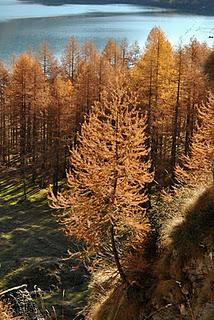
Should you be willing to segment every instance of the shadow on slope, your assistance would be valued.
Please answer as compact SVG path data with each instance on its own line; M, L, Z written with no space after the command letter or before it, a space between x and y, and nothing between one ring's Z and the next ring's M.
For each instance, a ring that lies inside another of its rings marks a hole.
M14 176L0 176L0 260L0 291L26 283L31 292L37 287L41 288L43 297L43 306L49 308L54 305L56 309L60 310L64 304L64 320L67 314L69 320L75 315L74 308L81 309L85 302L87 294L87 289L88 275L82 265L77 269L78 262L73 259L64 260L67 256L67 251L72 245L67 239L57 223L53 214L53 210L49 208L46 196L47 191L28 188L28 200L23 202L23 192L22 188Z
M133 286L133 281L129 287L122 284L118 278L116 280L110 277L108 279L100 277L95 282L92 287L92 294L86 317L87 320L137 320L135 319L166 320L209 320L214 319L214 273L213 262L214 240L214 186L211 186L198 195L184 213L183 221L173 227L161 251L159 256L154 263L147 264L138 271L138 279L135 273L135 282L137 282L137 286Z

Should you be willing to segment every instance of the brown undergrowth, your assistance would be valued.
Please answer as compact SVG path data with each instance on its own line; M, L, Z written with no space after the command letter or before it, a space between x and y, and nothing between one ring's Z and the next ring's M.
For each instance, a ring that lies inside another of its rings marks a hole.
M180 208L179 219L175 216L176 223L172 222L172 228L167 230L167 235L165 234L159 254L155 261L150 260L132 273L128 274L130 281L130 285L128 286L120 282L114 270L100 271L96 274L91 285L91 293L88 307L86 310L86 320L136 320L140 319L163 320L179 319L186 320L209 320L214 319L214 277L213 260L214 238L214 186L212 185L199 192L185 209Z
M170 232L168 229L168 236L164 238L163 251L154 268L154 273L158 280L155 286L151 299L153 307L157 309L167 304L171 303L174 314L177 314L175 320L182 316L182 319L208 319L211 313L214 320L214 299L213 278L214 274L212 256L214 245L214 186L212 185L200 192L194 197L181 215L183 218L176 224L172 223L172 228ZM207 304L212 305L212 311L207 311Z
M92 292L86 312L86 320L123 320L125 319L130 320L134 320L138 319L139 311L142 299L143 292L139 286L134 281L128 286L120 281L116 273L112 269L112 273L110 276L109 272L103 271L98 272L94 278L91 284L91 290Z
M24 320L23 318L19 317L14 317L8 305L7 305L0 301L0 320Z

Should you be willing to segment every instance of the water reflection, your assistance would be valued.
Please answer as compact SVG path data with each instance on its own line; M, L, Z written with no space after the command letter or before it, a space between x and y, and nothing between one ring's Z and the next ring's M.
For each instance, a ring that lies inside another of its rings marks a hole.
M206 41L209 45L213 45L213 39L209 38L212 29L214 24L214 17L183 14L140 6L130 5L67 5L59 7L55 6L47 7L40 4L30 4L18 2L14 0L0 0L0 19L5 20L0 23L0 58L9 62L9 57L14 53L19 54L30 47L36 51L42 42L47 41L57 56L61 55L62 49L70 36L74 36L82 43L88 40L93 40L98 48L102 48L108 38L113 38L120 41L126 37L130 43L137 40L142 48L149 32L155 25L161 27L171 42L176 45L179 41L188 42L191 37L195 36L200 41ZM23 19L11 19L11 16L21 15Z

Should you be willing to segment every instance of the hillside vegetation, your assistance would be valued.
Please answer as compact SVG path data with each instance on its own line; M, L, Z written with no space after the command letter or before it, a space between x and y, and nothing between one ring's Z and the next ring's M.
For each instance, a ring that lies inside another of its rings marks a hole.
M197 10L198 12L203 11L205 11L211 9L213 13L213 5L212 1L208 0L201 0L203 1L195 0L106 0L102 1L98 0L32 0L19 0L21 1L37 3L40 3L46 5L54 5L73 4L71 3L80 4L98 4L119 3L135 4L142 5L153 6L180 9Z
M210 186L193 198L186 208L174 217L175 221L164 221L173 225L167 233L167 238L162 242L160 254L152 263L147 261L135 275L135 279L128 288L122 283L115 278L114 270L106 270L99 273L95 274L91 285L92 292L86 317L87 320L124 320L148 319L155 320L170 320L174 319L193 320L210 320L214 319L214 291L213 284L214 278L213 259L214 237L214 186ZM180 215L181 220L177 219Z
M59 61L54 56L46 43L42 44L37 55L28 51L15 58L10 70L0 62L0 208L1 250L0 287L4 291L12 286L26 283L45 315L45 303L49 304L52 313L46 316L47 320L56 320L56 309L60 320L69 320L76 317L77 309L82 311L79 319L96 320L172 320L176 319L207 320L213 318L213 223L214 193L213 189L214 169L214 99L213 74L213 50L193 38L188 45L174 49L160 28L156 27L150 31L143 53L136 43L129 45L125 39L118 44L110 38L101 52L90 41L81 46L74 37L70 38ZM193 198L193 192L198 189L197 198ZM92 279L88 290L89 272ZM68 248L71 255L65 259Z
M88 274L83 267L77 268L78 262L73 259L64 260L68 257L69 242L60 229L55 217L52 209L49 208L47 200L47 190L38 190L32 189L29 185L29 194L28 201L23 201L23 196L22 187L19 182L14 171L11 171L5 168L1 168L3 173L0 177L0 257L1 264L0 273L0 292L8 288L14 287L25 284L28 284L28 290L32 293L34 297L37 296L37 287L42 293L42 298L39 294L36 300L44 313L46 308L51 314L53 311L53 306L61 315L62 309L66 320L67 315L74 315L83 307L86 295Z

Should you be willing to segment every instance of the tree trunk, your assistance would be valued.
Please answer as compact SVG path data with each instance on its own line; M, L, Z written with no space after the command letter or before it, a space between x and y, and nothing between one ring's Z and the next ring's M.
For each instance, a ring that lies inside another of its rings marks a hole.
M171 164L172 180L174 183L175 177L175 172L177 153L177 146L178 126L179 117L180 101L180 94L181 80L182 56L182 52L180 48L179 57L179 66L178 73L177 92L176 101L174 111L172 127L172 137L171 156Z
M114 227L112 224L110 229L111 235L111 242L112 250L113 252L116 265L117 268L121 278L124 283L129 284L129 282L123 269L120 262L119 257L116 246L115 239L114 231Z

